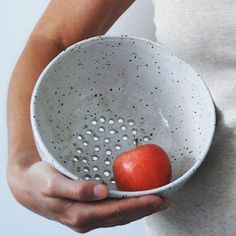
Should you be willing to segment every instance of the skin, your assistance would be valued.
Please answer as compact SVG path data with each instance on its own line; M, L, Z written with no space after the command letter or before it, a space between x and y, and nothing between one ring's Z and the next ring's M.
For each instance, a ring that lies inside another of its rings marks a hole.
M74 43L89 37L104 34L125 10L132 4L133 0L52 0L31 34L25 48L16 65L9 85L8 98L8 144L9 148L8 175L8 182L11 190L16 199L24 206L38 214L66 225L77 232L83 233L98 228L125 224L166 208L169 206L169 200L156 196L149 196L118 200L119 199L107 199L108 190L106 186L93 181L77 181L69 179L61 174L48 164L41 161L36 149L31 130L29 108L32 91L38 77L47 64L64 49Z

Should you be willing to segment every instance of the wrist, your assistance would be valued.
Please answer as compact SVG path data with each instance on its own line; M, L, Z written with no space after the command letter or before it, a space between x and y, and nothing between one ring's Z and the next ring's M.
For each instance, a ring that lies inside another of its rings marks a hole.
M134 0L88 0L53 0L49 5L47 9L41 18L34 30L34 33L42 35L52 40L58 44L62 50L73 44L81 40L98 35L102 35L106 33L106 32L119 17L134 1Z
M9 161L7 171L7 177L8 185L15 199L22 205L31 210L36 212L38 211L37 206L31 195L31 188L28 176L28 172L32 165L24 165L17 163L12 163L11 165Z

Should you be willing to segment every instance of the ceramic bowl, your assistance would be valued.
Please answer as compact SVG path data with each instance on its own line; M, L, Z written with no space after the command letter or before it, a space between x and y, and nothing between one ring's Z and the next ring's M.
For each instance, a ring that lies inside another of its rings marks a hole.
M196 171L204 159L211 144L215 128L215 108L209 90L198 74L188 65L159 44L143 39L124 36L118 37L105 36L88 39L75 44L60 54L45 68L37 82L33 92L31 104L31 118L33 132L37 148L42 159L52 164L59 171L70 178L85 180L95 179L109 185L109 197L129 197L150 194L168 195L182 186ZM134 139L138 139L140 144L153 143L160 145L167 153L171 161L172 171L171 183L156 189L136 192L127 192L117 191L112 172L112 164L117 155L132 148Z

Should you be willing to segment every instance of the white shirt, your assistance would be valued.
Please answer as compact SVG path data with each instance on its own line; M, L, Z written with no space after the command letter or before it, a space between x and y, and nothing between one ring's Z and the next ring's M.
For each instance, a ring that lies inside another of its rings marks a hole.
M155 7L155 16L154 21L156 25L156 33L157 41L159 42L189 64L199 73L206 83L212 93L217 109L217 124L215 137L211 148L204 163L202 165L199 170L185 186L171 197L172 205L168 210L156 214L147 218L147 235L154 236L183 236L188 235L195 236L209 236L236 235L236 1L232 0L153 0Z

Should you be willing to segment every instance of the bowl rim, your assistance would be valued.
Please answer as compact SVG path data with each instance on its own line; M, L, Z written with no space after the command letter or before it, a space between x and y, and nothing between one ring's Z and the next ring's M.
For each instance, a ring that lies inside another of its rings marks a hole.
M136 37L124 35L119 36L115 35L104 35L102 36L97 36L82 40L70 46L57 55L43 70L40 75L34 87L31 99L30 106L30 116L33 134L36 143L38 143L40 150L46 150L48 157L48 159L53 160L55 168L67 176L75 180L80 179L75 175L73 174L60 163L52 154L48 149L41 137L35 117L35 106L36 96L41 83L49 69L61 59L66 54L70 51L79 46L99 40L108 39L125 39L137 41L141 41L145 43L151 43L163 49L168 53L176 58L184 64L192 73L198 81L205 89L206 95L208 95L208 100L212 115L209 121L209 125L211 125L210 130L211 131L208 137L206 148L204 152L200 156L192 167L182 175L168 184L160 187L148 190L140 191L127 191L113 190L109 189L108 196L121 198L122 197L133 197L152 194L158 194L162 195L165 190L170 190L178 187L181 183L186 181L192 176L202 163L206 157L212 143L213 138L215 133L216 121L216 111L214 101L211 93L205 82L188 63L178 58L176 55L159 43L145 38L140 37Z

